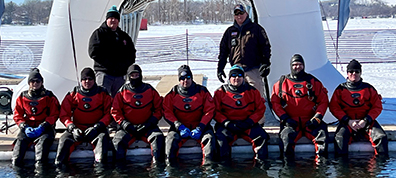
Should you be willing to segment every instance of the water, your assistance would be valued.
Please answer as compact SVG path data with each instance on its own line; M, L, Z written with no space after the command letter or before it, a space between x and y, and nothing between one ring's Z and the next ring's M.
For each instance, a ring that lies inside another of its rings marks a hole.
M53 166L48 166L44 168L35 168L33 161L28 161L23 168L18 169L14 168L9 161L0 162L0 177L82 177L86 178L95 177L192 177L272 177L302 177L306 178L315 177L379 177L396 177L395 168L396 170L396 152L390 154L388 158L381 157L377 157L370 153L353 153L347 158L336 158L330 154L328 159L324 158L315 159L315 155L306 153L298 153L294 161L286 161L279 159L276 153L271 154L269 159L262 164L256 163L252 160L252 155L233 155L232 161L220 164L219 163L201 166L201 162L200 155L190 155L192 156L181 155L180 159L177 165L170 167L163 165L155 165L151 164L151 157L147 156L140 156L130 157L126 163L111 163L107 165L93 165L93 159L75 159L67 166L60 169Z

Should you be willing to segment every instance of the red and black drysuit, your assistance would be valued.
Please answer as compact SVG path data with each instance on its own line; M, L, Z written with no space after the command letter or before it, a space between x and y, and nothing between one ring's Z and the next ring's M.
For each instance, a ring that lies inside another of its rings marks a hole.
M59 109L60 107L59 102L55 95L51 91L47 90L42 87L42 88L35 92L31 91L25 91L17 98L16 103L14 114L14 121L21 129L17 136L17 138L14 143L12 161L14 165L21 166L27 150L33 142L35 145L35 157L36 163L46 163L48 159L49 152L55 137L54 125L59 116ZM43 125L45 129L39 137L35 138L29 138L25 133L25 128L30 127L35 128L39 126L39 125Z
M328 133L327 124L322 120L328 106L328 98L327 91L320 81L310 74L304 72L298 77L294 78L290 75L282 76L279 81L274 84L272 92L271 102L273 106L273 110L280 119L281 123L279 136L281 140L280 145L281 155L294 156L294 149L297 141L303 136L304 136L311 140L315 146L316 153L322 155L326 155L328 147Z
M162 117L162 99L159 94L150 84L142 83L137 87L132 86L131 83L126 83L122 87L116 95L113 101L111 112L112 115L115 120L121 127L116 133L113 139L113 143L115 148L117 160L122 160L126 158L126 152L130 144L132 144L137 139L141 140L151 145L151 151L154 161L162 161L164 158L164 135L158 126L158 122Z
M205 87L193 82L191 86L187 89L182 89L180 85L175 85L171 91L165 96L163 106L165 120L171 125L166 140L166 155L168 160L172 161L176 159L180 148L189 138L181 138L179 131L179 126L183 125L189 129L192 130L199 128L202 132L200 139L195 141L200 142L203 155L203 161L212 160L215 155L216 147L216 143L213 129L210 123L214 116L214 108L215 108L212 96Z
M269 136L263 128L257 123L263 116L266 108L264 104L265 100L261 97L260 92L246 82L244 82L240 87L234 87L229 84L222 85L220 88L215 91L214 98L216 110L215 120L217 121L215 127L216 133L216 137L218 141L220 155L220 159L227 159L231 158L231 145L238 138L242 138L252 144L256 159L261 160L268 158L268 146Z
M355 83L348 81L339 85L334 92L329 107L331 112L340 122L335 133L335 150L337 154L348 154L348 145L352 142L353 138L358 139L362 136L364 138L370 140L370 141L375 149L376 154L380 153L387 154L388 152L388 142L386 133L376 120L382 110L382 103L379 95L373 86L360 80L359 82ZM367 123L365 128L355 131L348 125L348 121L351 120L365 120Z
M93 145L94 149L95 162L101 163L107 161L107 154L109 149L111 149L108 144L111 144L109 134L106 127L111 121L110 111L111 107L111 98L106 89L95 84L92 88L88 90L82 89L82 87L77 86L71 91L67 93L62 102L60 114L60 121L69 129L64 132L60 138L55 162L58 165L69 160L69 156L74 151L75 147L83 142L89 142ZM83 133L82 138L75 138L70 124L74 124L74 127L81 129Z

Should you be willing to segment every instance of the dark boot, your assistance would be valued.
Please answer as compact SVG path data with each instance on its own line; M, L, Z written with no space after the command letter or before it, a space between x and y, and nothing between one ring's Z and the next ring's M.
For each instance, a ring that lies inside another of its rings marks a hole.
M157 126L157 128L152 130L148 132L148 137L147 139L151 146L152 150L153 161L156 163L159 162L164 162L165 154L165 138L163 134L159 128Z
M13 154L12 159L12 164L15 166L19 167L23 167L23 160L31 142L33 142L22 132L21 132L17 135L17 139L14 142Z
M115 157L115 161L118 162L125 161L126 157L126 152L129 146L129 142L132 138L130 134L127 133L123 130L118 130L114 136L113 140L112 140L114 147L115 151L115 155L112 156Z
M36 163L41 164L39 163L44 164L48 163L48 158L50 150L51 145L52 146L55 136L55 130L51 128L50 128L46 130L44 134L39 137L35 140L36 145L35 146L35 157Z
M72 148L71 148L75 142L75 141L72 134L66 131L66 132L63 133L59 140L59 141L56 158L55 159L55 165L58 166L62 166L62 164L66 163L69 159L70 153L71 155Z
M167 162L173 162L176 160L177 154L179 150L179 144L181 141L182 140L179 134L175 131L171 131L169 132L168 132L165 143L165 153L167 158Z
M100 133L93 141L92 139L92 143L95 147L94 149L95 163L105 163L107 162L107 158L109 147L110 143L111 144L109 135L106 130L106 132L105 132Z

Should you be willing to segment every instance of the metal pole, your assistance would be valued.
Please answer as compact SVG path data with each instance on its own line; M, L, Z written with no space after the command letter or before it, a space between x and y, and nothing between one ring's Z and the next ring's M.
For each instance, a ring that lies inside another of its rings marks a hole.
M336 70L338 67L338 60L339 56L338 55L338 43L339 35L338 37L339 29L339 22L340 18L339 20L340 12L340 6L341 0L339 0L338 3L338 13L337 24L337 28L336 37L337 35L336 42L336 50L335 48L336 52Z
M189 65L189 60L188 55L189 51L188 44L189 43L188 40L188 29L186 29L186 51L187 61L187 65Z

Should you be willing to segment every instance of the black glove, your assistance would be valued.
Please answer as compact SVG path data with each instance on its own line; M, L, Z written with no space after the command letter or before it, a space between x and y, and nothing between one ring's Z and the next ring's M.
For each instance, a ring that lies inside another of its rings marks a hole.
M132 124L128 121L124 119L121 123L121 126L124 130L130 134L135 135L136 135L137 131L137 130L136 126Z
M264 64L260 66L259 71L261 77L267 77L269 75L270 71L270 66L268 64Z
M153 116L151 116L147 121L142 124L137 125L137 132L141 133L145 133L150 129L155 127L155 125L156 127L158 123L158 119Z
M290 118L289 117L286 121L285 119L285 126L289 127L293 127L291 128L296 129L298 125L298 123L294 120Z
M285 114L284 114L279 117L280 119L281 125L288 127L293 127L291 128L296 129L298 125L298 124L295 120L291 119L289 115Z
M75 141L81 141L82 137L83 139L83 134L82 130L78 128L73 124L69 124L67 127L68 132L71 133L72 133L73 137Z
M220 71L218 71L217 74L217 76L220 82L224 83L225 82L223 78L223 77L226 78L226 76L224 72L224 70Z
M315 128L319 127L320 123L321 123L321 119L320 119L316 117L315 117L313 118L312 118L308 121L306 123L306 127L310 129L310 130L314 130Z
M239 121L238 120L237 125L241 130L245 131L252 128L255 123L254 122L252 119L248 118L249 119Z
M92 127L87 128L84 132L84 137L85 139L90 141L96 138L101 132L102 131L106 128L106 127L103 122L99 122L97 123Z
M224 123L225 128L233 133L242 133L243 131L242 129L237 126L237 122L235 121L226 120Z
M349 120L352 119L346 115L345 116L341 118L340 122L344 124L344 125L348 125L349 124Z
M368 114L363 120L367 121L366 122L366 126L365 127L366 129L370 127L373 121L373 120Z

